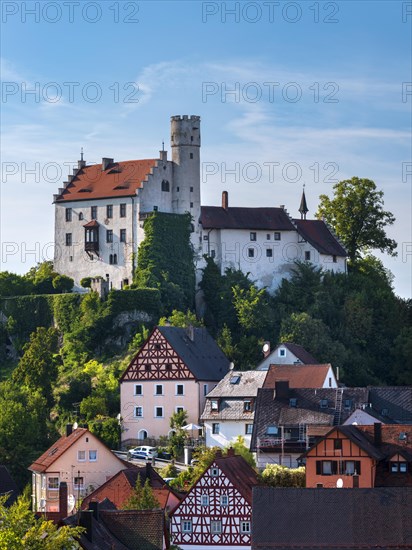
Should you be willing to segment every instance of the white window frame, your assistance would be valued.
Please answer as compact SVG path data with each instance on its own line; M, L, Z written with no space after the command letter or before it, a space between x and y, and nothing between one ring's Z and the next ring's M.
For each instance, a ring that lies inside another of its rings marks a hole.
M139 405L134 407L134 418L143 418L143 406L142 406ZM141 414L139 415L137 414L137 410L139 409L141 410Z
M251 532L251 528L250 521L241 521L241 533L244 534L250 534Z
M229 499L227 494L222 494L220 497L220 505L223 507L227 507L229 503Z
M278 352L278 356L281 357L286 357L286 349L284 348L279 348Z
M245 435L251 435L253 432L253 423L246 423L245 426Z
M134 384L134 396L142 396L143 394L143 385L141 384ZM140 388L140 393L137 392L137 388Z
M185 533L191 533L192 531L192 520L182 520L182 532Z
M83 489L84 487L84 476L75 476L73 479L73 489ZM80 484L76 483L76 480L81 480L81 482Z
M77 458L78 462L85 462L86 460L86 451L84 450L78 450L77 454ZM83 453L84 458L81 458L81 453Z
M219 469L216 467L212 467L210 473L211 476L214 477L218 477L219 475Z
M164 407L162 406L155 406L154 409L154 418L164 418ZM161 416L158 416L157 413L157 409L161 409L162 413Z
M185 389L184 384L178 383L180 384L175 384L175 395L178 396L184 396L185 394ZM178 387L182 387L182 393L178 393Z
M51 477L47 477L47 489L50 491L55 491L59 490L59 477L57 476L49 476ZM57 487L51 487L50 484L51 480L57 480Z
M274 240L276 241L280 241L281 239L281 233L279 232L274 232Z
M209 495L205 494L202 494L201 497L201 506L207 507L208 505L209 507Z
M97 449L90 449L88 452L88 456L89 462L97 462L98 458L98 453ZM95 456L95 458L91 458L91 453L96 453Z
M220 424L219 422L216 422L212 423L212 434L215 435L219 435L220 433ZM217 431L215 431L215 427L213 426L217 426Z
M184 407L182 406L176 406L175 408L175 412L178 413L184 410Z
M164 388L163 384L155 384L154 387L154 396L163 396L164 394ZM161 393L159 393L157 392L157 388L161 388Z
M222 521L220 520L211 520L210 524L211 532L212 535L221 534L222 532Z

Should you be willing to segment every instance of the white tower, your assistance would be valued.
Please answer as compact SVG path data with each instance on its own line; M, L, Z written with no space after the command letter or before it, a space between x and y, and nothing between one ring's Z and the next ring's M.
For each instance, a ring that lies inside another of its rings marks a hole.
M194 228L194 232L192 235L192 241L196 252L199 247L200 190L200 116L171 116L171 141L173 169L172 200L172 208L173 212L182 214L188 212L192 215Z

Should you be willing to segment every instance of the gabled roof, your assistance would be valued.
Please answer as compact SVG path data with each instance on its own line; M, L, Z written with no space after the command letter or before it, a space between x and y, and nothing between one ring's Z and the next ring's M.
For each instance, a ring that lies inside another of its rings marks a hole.
M99 441L102 446L107 447L86 428L77 428L68 436L63 436L60 438L35 461L28 469L32 471L40 473L45 471L59 458L76 442L82 438L86 433L91 437ZM117 457L116 458L121 462L128 465L128 463ZM108 448L107 452L111 452Z
M230 207L226 209L222 207L212 206L202 206L201 211L200 224L201 222L203 229L243 229L296 231L296 229L283 208L268 208Z
M315 357L311 354L301 345L289 342L285 342L280 344L276 347L274 351L275 351L280 347L285 347L300 360L303 364L317 364L319 363Z
M189 338L187 329L168 326L157 327L196 378L200 380L220 380L227 372L229 368L230 362L205 328L193 328L193 341Z
M19 492L18 486L14 480L11 476L6 466L4 465L0 465L0 495L4 495L9 493L9 496L6 502L6 506L9 506L15 502L18 496Z
M309 365L305 364L297 365L284 365L270 364L263 386L265 388L274 388L277 381L289 380L289 388L322 388L325 382L328 373L331 368L331 364L321 364Z
M408 461L412 461L412 425L394 424L380 424L381 439L382 441L378 448L381 453L387 458L389 458L395 454L398 453L402 454ZM374 443L374 425L355 426L363 435L366 439L372 443Z
M401 424L412 424L412 386L392 386L390 387L369 387L369 402L371 403L373 411L377 413L380 419L385 423L389 421Z
M341 256L346 257L347 255L346 251L336 238L330 231L327 225L321 220L307 220L295 219L293 220L297 227L298 231L302 238L308 242L321 254Z
M257 394L258 388L262 387L266 375L266 371L238 371L230 370L225 376L211 391L207 396L208 398L213 397L255 397Z
M142 188L142 183L156 165L157 159L145 159L143 160L136 160L117 162L110 164L106 170L102 171L102 164L90 165L79 169L73 179L67 183L62 193L56 198L55 202L61 202L118 197L134 196L137 189Z
M373 549L388 549L412 548L412 534L410 512L412 508L412 488L406 488L337 489L331 488L326 489L262 487L253 488L252 535L252 550L288 550L292 548L310 550L331 549L348 550Z
M242 456L234 455L229 455L225 457L216 457L210 468L215 464L225 475L238 490L249 504L252 504L252 490L258 483L257 475L255 471L246 461Z

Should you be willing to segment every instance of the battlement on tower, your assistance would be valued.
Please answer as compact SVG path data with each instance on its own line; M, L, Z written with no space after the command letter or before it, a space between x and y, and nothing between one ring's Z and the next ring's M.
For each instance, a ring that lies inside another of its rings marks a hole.
M192 122L201 120L200 119L200 116L196 115L173 115L175 116L171 116L171 121L192 121Z

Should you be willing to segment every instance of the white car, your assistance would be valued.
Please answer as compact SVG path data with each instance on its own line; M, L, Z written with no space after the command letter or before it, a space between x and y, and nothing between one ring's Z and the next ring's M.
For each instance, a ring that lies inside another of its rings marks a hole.
M139 446L141 447L136 447L128 450L127 457L129 460L132 459L142 458L147 460L151 460L153 457L156 458L158 453L155 447L145 446Z

